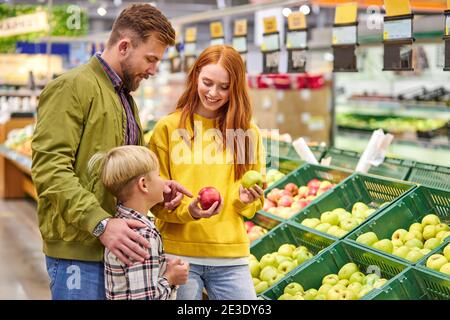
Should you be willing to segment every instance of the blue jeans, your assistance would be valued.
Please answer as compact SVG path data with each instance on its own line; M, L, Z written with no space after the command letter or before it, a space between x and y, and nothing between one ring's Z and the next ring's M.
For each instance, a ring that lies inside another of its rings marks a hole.
M208 299L213 300L255 300L257 299L248 265L230 266L206 266L191 264L190 267L188 283L180 286L177 292L177 300L201 300L203 288L207 290Z
M92 262L76 260L69 260L50 257L46 256L47 271L50 279L50 288L53 300L105 300L104 266L103 262Z

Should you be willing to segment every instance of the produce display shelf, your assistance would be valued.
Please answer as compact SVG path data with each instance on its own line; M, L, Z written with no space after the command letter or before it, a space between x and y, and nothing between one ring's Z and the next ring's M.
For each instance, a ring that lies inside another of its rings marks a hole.
M407 180L416 183L422 184L426 186L444 189L445 190L450 190L450 167L441 166L429 164L424 163L416 162L412 168L408 176Z
M317 289L322 285L322 278L329 274L337 274L341 267L348 263L353 262L359 267L359 270L365 274L376 273L382 277L388 279L388 282L381 288L385 287L400 273L408 268L409 266L398 261L385 256L380 255L374 251L369 249L368 250L356 244L348 243L344 241L338 241L332 246L328 248L307 262L301 265L273 287L263 292L262 295L265 299L274 300L278 298L283 292L285 287L292 282L296 282L302 285L305 291L312 288ZM375 292L381 289L374 289ZM366 299L367 295L362 299Z
M14 161L20 165L26 170L32 171L31 170L32 161L31 158L21 154L9 148L4 145L0 145L0 154L4 155L7 158Z
M347 241L355 243L358 236L368 232L374 232L377 236L379 240L387 238L391 239L392 234L398 229L409 229L410 225L416 222L420 222L425 215L432 213L438 215L442 223L450 224L450 193L446 191L442 190L419 186L400 199L381 213L359 228L354 231L346 237ZM405 259L377 250L381 254L387 255L408 264L415 264ZM366 245L361 245L368 248Z
M318 198L305 208L300 213L293 216L290 220L299 224L306 218L316 218L320 219L322 213L333 210L337 208L342 208L351 213L353 205L357 202L362 202L372 208L377 209L365 221L354 229L349 231L349 233L360 228L366 224L374 217L387 208L393 203L415 188L415 185L407 182L358 173L354 173L335 187L332 192L324 194L323 197ZM304 227L314 232L320 234L325 234L317 230Z
M427 271L432 274L436 275L437 277L444 278L450 281L450 275L447 275L443 273L432 269L427 267L426 264L428 259L431 255L438 254L443 254L443 251L446 246L450 245L450 237L448 237L440 246L433 250L416 264L415 267L419 269L423 269Z

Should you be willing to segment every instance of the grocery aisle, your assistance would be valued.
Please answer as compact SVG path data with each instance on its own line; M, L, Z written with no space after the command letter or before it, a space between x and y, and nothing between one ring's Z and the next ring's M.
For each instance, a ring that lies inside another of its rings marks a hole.
M10 300L21 299L50 299L50 293L48 287L48 278L46 273L44 256L42 252L42 242L37 223L36 206L34 202L26 200L10 200L8 201L0 200L0 272L1 276L0 287L0 300L6 299Z

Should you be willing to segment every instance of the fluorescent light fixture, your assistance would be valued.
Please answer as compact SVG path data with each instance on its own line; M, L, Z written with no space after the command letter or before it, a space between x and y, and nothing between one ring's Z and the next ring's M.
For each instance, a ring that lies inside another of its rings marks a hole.
M101 16L105 16L107 14L107 10L103 7L99 7L97 10L97 13Z

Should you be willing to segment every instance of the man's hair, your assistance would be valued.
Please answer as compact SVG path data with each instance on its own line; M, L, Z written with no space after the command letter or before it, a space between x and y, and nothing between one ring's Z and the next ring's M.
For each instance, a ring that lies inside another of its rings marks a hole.
M106 153L99 153L93 156L89 162L89 170L92 171L93 166L95 166L100 159L100 174L101 180L107 190L119 200L124 201L129 197L130 188L137 178L155 171L159 171L159 163L155 154L147 148L142 146L137 146L127 145L114 148Z
M123 10L115 21L107 44L108 48L112 46L125 36L130 36L134 48L141 43L146 41L149 36L154 32L157 40L168 46L173 46L175 43L175 31L167 18L162 13L162 12L152 5L143 3L145 4L132 4Z

